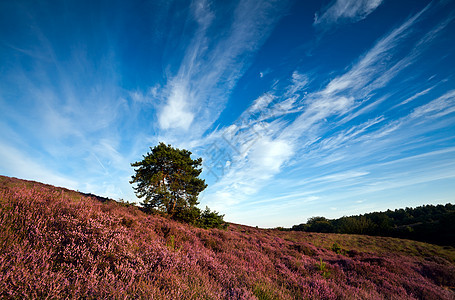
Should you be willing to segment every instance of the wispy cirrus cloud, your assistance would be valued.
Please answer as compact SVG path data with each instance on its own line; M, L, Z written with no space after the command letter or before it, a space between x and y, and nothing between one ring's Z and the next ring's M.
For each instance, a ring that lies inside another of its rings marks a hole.
M308 90L309 76L296 72L292 74L289 85L279 90L274 89L257 98L249 108L240 116L241 123L226 129L233 141L244 141L244 150L241 142L237 147L241 155L235 156L226 172L216 184L207 191L204 199L219 210L233 209L232 206L243 207L250 195L256 195L264 200L275 199L276 195L264 195L261 191L278 180L281 188L287 186L295 191L295 196L304 189L316 191L308 196L323 200L323 196L338 189L354 190L379 178L382 170L367 166L377 161L389 159L382 156L383 149L389 149L391 157L402 155L397 146L399 142L402 151L438 144L438 140L422 142L419 146L415 138L444 125L413 127L416 121L408 122L412 116L424 111L428 114L445 112L450 113L452 95L450 92L417 109L413 113L398 120L390 120L382 113L376 115L375 110L392 98L392 94L376 95L408 67L413 66L431 43L428 34L443 32L444 27L437 25L438 31L431 30L415 43L416 47L409 47L403 51L402 42L415 38L412 28L417 25L429 8L427 6L380 39L345 72L331 80L319 90ZM308 177L308 179L298 184L291 178L294 174L296 178ZM391 186L390 188L408 185L415 181ZM364 119L364 115L370 115L367 119L359 123L356 119ZM293 175L285 172L292 165ZM299 169L298 165L307 167L309 171ZM359 168L360 160L365 167ZM312 177L311 169L316 175ZM330 190L326 183L330 182ZM333 119L330 123L326 119Z
M415 119L421 119L422 117L435 119L452 113L455 111L455 90L451 90L434 100L426 104L416 108L410 116L410 118Z
M425 95L432 90L435 86L430 87L422 91L418 92L410 97L409 97L400 103L395 106L394 108L395 108L402 105L406 104L424 95Z
M313 25L319 27L329 26L329 27L338 23L352 23L357 22L365 18L382 4L383 0L336 0L331 2L328 6L319 13L316 13Z
M300 136L299 132L303 132L312 127L320 121L334 115L344 115L349 112L353 112L356 108L360 108L372 96L372 92L383 87L395 76L412 62L412 57L406 57L394 62L394 49L398 46L400 41L406 38L408 34L408 29L416 23L428 7L426 7L380 40L349 69L349 71L331 80L322 90L309 93L304 97L305 109L303 113L286 129L286 133L290 136Z
M385 84L395 75L407 65L403 63L398 64L391 59L395 57L394 48L398 46L401 41L409 35L409 30L419 19L429 6L427 6L383 38L381 39L364 55L360 59L348 72L332 80L321 93L325 95L334 95L340 92L361 93L360 96L365 96L365 92L369 92L373 88L379 88ZM385 71L390 70L390 67L394 67L393 72L387 73L387 79L381 77ZM364 92L366 87L370 88ZM378 76L381 80L377 80Z
M214 10L207 1L200 0L193 3L190 19L197 21L197 28L194 36L186 49L184 57L177 74L169 79L167 85L163 90L162 96L164 103L158 111L159 124L162 129L176 129L185 132L196 119L197 126L192 127L192 134L199 136L216 120L223 109L231 91L249 63L248 59L266 39L286 8L286 1L262 1L242 0L238 2L232 14L232 22L227 24L217 23L216 15L224 12ZM219 32L217 37L208 36L212 26L216 26L223 32Z

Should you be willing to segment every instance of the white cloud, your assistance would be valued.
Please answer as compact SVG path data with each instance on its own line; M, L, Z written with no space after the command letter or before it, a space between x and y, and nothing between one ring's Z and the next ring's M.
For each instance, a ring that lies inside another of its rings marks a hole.
M194 16L196 20L202 27L203 28L205 28L209 26L213 20L214 16L213 12L210 9L210 5L207 0L201 0L197 1L192 2L192 8Z
M281 136L287 139L295 140L304 136L308 137L318 130L319 123L329 117L335 114L343 114L348 112L353 105L354 101L353 97L348 98L343 96L327 97L319 93L315 93L306 97L307 106L305 107L304 112L295 119L292 124L285 128L282 133Z
M361 107L371 96L374 91L383 87L402 70L408 66L415 60L417 55L416 50L410 55L403 58L391 66L391 61L395 56L394 50L400 43L404 39L408 36L410 28L418 21L420 17L428 8L427 6L379 41L349 69L349 71L331 80L322 91L309 93L305 97L305 107L303 113L285 130L285 134L298 138L304 132L308 133L308 129L315 130L315 125L331 116L349 114L340 122L345 122L369 111L387 98L383 96L374 103L370 104L365 107ZM356 112L352 112L359 107L361 108Z
M422 159L426 159L430 157L434 160L435 157L438 156L440 157L446 154L448 154L453 155L451 154L455 152L455 147L449 147L449 148L427 152L420 154L397 159L373 165L371 166L382 167L390 165L394 165L400 164L406 162L417 163L419 160L422 161Z
M348 129L333 135L325 139L320 141L319 146L319 151L329 150L332 152L337 149L344 147L346 144L355 142L365 137L367 130L372 127L384 121L384 117L378 117L356 126L353 126Z
M325 88L318 92L314 92L305 96L306 106L304 112L299 118L295 120L293 125L286 130L288 135L295 135L310 128L312 126L330 116L345 114L360 105L355 102L359 99L365 100L370 97L371 92L384 86L400 71L410 64L410 58L406 59L406 63L400 61L391 68L387 69L388 65L387 63L393 56L393 50L403 38L407 37L407 30L417 21L419 17L427 8L425 8L394 30L388 35L380 40L364 55L359 60L349 71L335 78L329 82ZM365 112L369 110L363 110L360 112ZM382 101L386 99L379 99Z
M338 23L345 22L353 23L361 20L367 17L371 13L379 6L380 6L383 0L336 0L331 3L321 14L315 14L314 25L330 25Z
M399 43L403 39L407 37L409 28L413 25L427 8L424 9L412 17L385 37L380 40L346 73L332 80L321 93L327 95L334 95L343 92L358 93L362 96L366 97L365 89L370 83L377 82L373 85L376 89L384 86L389 81L391 77L395 75L408 64L395 64L393 71L387 73L387 79L383 77L380 81L375 81L379 77L384 76L384 73L390 69L390 61L394 56L392 51ZM372 89L368 89L368 93Z
M162 129L181 129L185 131L189 128L194 119L194 115L191 111L190 104L192 101L191 96L187 89L181 83L177 83L172 86L171 92L166 104L161 110L159 114L159 123Z
M275 97L273 95L269 94L264 94L255 100L252 106L250 107L249 112L252 113L263 110L273 101Z
M455 178L455 163L452 159L445 161L440 161L436 163L432 160L428 166L428 161L424 164L421 162L414 167L408 172L394 172L387 176L379 177L374 178L374 182L369 185L365 184L353 192L352 195L363 195L380 191L387 190L396 189L409 186L421 184L427 184L433 181Z
M340 123L345 123L361 115L363 115L374 110L375 108L385 101L389 99L390 95L384 95L378 99L373 102L362 107L356 111L348 115L341 120ZM362 104L361 102L358 106L359 106L363 105ZM365 102L369 100L368 98Z
M259 191L276 174L280 172L283 167L293 154L293 146L289 141L273 136L277 131L276 129L279 124L271 124L268 131L262 131L258 134L259 129L253 125L242 129L234 125L226 129L229 133L232 142L236 141L232 146L238 150L232 152L232 159L219 180L214 185L210 186L204 196L204 201L208 201L209 205L225 211L232 205L241 203ZM226 197L235 197L228 201ZM220 203L221 198L225 199Z
M193 2L192 9L192 18L197 21L198 27L186 49L185 54L176 76L172 77L164 89L168 94L165 103L158 112L158 117L161 128L166 129L173 128L185 130L192 125L191 136L185 136L189 139L198 139L216 120L222 111L231 91L240 77L251 62L249 58L265 40L281 16L287 1L270 1L244 0L240 1L233 11L231 23L218 24L219 20L215 16L219 13L207 1L202 0ZM209 38L208 32L213 26L217 26L218 35ZM172 122L168 117L174 118Z
M419 118L423 117L428 118L438 118L451 113L455 112L455 90L451 90L446 93L438 98L426 104L419 107L414 110L410 117L413 118Z
M359 171L348 171L344 172L332 174L317 178L311 181L321 182L325 182L344 181L353 179L357 179L356 180L360 177L361 177L365 176L369 174L369 172Z
M397 104L396 107L403 105L412 101L424 95L425 95L435 87L436 86L432 86L432 87L426 89L422 91L417 93L401 102L402 103Z
M141 93L137 91L132 91L134 92L130 92L129 94L132 100L138 102L145 102L146 100L145 101L145 96Z
M292 72L291 80L292 84L288 87L285 95L288 96L295 96L295 95L300 93L305 89L309 82L309 80L308 76L297 71Z
M285 161L291 157L293 153L292 147L287 141L278 139L273 140L268 137L263 138L258 140L253 146L248 156L254 167L261 169L265 172L270 173L278 172Z
M425 165L419 165L419 175L410 175L416 167L408 166L409 174L393 175L394 167L375 164L402 157L418 149L436 147L441 139L425 140L425 133L444 127L445 122L427 122L455 111L454 92L450 91L438 98L418 108L411 114L394 121L389 120L387 114L373 116L359 124L348 128L343 126L355 118L371 113L384 102L394 100L394 92L380 96L377 92L388 85L402 70L415 63L427 43L420 43L426 37L417 40L414 47L408 47L407 52L400 47L405 39L412 40L415 32L411 30L426 10L427 6L381 39L346 72L332 80L319 91L307 92L308 78L305 74L293 73L289 85L280 92L275 89L257 99L249 109L242 115L243 127L236 127L232 133L240 141L253 141L230 167L228 171L212 190L225 192L224 196L235 197L235 206L226 203L223 208L231 217L246 220L241 210L250 204L267 206L264 212L284 207L301 207L304 199L298 197L298 191L318 190L317 194L310 195L323 202L332 203L338 199L349 199L353 196L370 195L376 190L390 190L414 184L453 177L453 172L448 171L439 177L425 158ZM281 194L273 194L273 184L279 185L282 192L286 187L297 191L287 198ZM272 114L274 106L285 107L283 114ZM298 115L293 121L291 116L285 121L279 117L292 112ZM263 128L260 139L254 140L256 129ZM290 174L281 172L290 165L294 166ZM415 95L419 97L430 92L431 88ZM216 202L209 189L207 199ZM261 111L261 117L257 117L253 112ZM294 152L294 145L298 145L299 152ZM271 125L273 134L266 130ZM250 203L251 195L257 200ZM280 204L274 205L277 198Z

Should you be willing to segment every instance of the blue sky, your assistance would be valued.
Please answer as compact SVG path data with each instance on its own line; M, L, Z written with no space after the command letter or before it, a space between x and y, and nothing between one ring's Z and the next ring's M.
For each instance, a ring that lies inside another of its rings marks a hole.
M133 172L130 163L140 160L149 149L162 141L175 147L188 149L204 160L202 177L210 184L200 197L201 209L206 205L223 213L227 221L263 227L288 226L305 222L307 218L320 215L332 218L361 213L429 204L453 202L455 195L455 1L332 0L326 1L203 1L0 1L0 174L38 181L129 201L137 201L129 181Z

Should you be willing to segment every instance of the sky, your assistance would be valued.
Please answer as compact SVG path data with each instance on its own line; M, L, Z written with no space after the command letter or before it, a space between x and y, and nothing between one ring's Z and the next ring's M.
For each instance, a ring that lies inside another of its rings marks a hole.
M381 0L270 1L262 0L218 1L28 1L0 1L0 174L37 181L132 202L139 202L129 182L134 171L130 164L138 160L160 142L191 151L194 158L203 157L203 178L209 186L199 197L200 208L207 206L225 215L226 221L261 227L290 227L316 215L331 218L429 204L455 203L455 1Z

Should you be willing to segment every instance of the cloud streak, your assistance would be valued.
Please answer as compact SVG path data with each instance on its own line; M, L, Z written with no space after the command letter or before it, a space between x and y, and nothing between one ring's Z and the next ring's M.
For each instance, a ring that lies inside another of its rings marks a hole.
M169 80L165 89L164 104L158 112L159 125L163 129L180 129L187 132L190 124L197 120L196 125L192 127L192 137L196 138L201 136L216 120L224 108L231 91L249 63L248 59L263 43L286 8L286 1L279 3L279 1L261 1L243 0L238 2L232 14L232 23L229 25L217 23L215 16L223 12L212 9L206 1L201 0L195 2L192 7L192 18L196 20L198 25L194 36L186 49L185 54L177 75ZM207 35L212 26L219 26L223 32L220 39L213 40Z
M322 10L319 14L315 14L314 22L313 25L318 27L331 26L340 23L354 23L366 18L370 14L376 9L380 6L383 0L336 0L331 2L328 7Z

